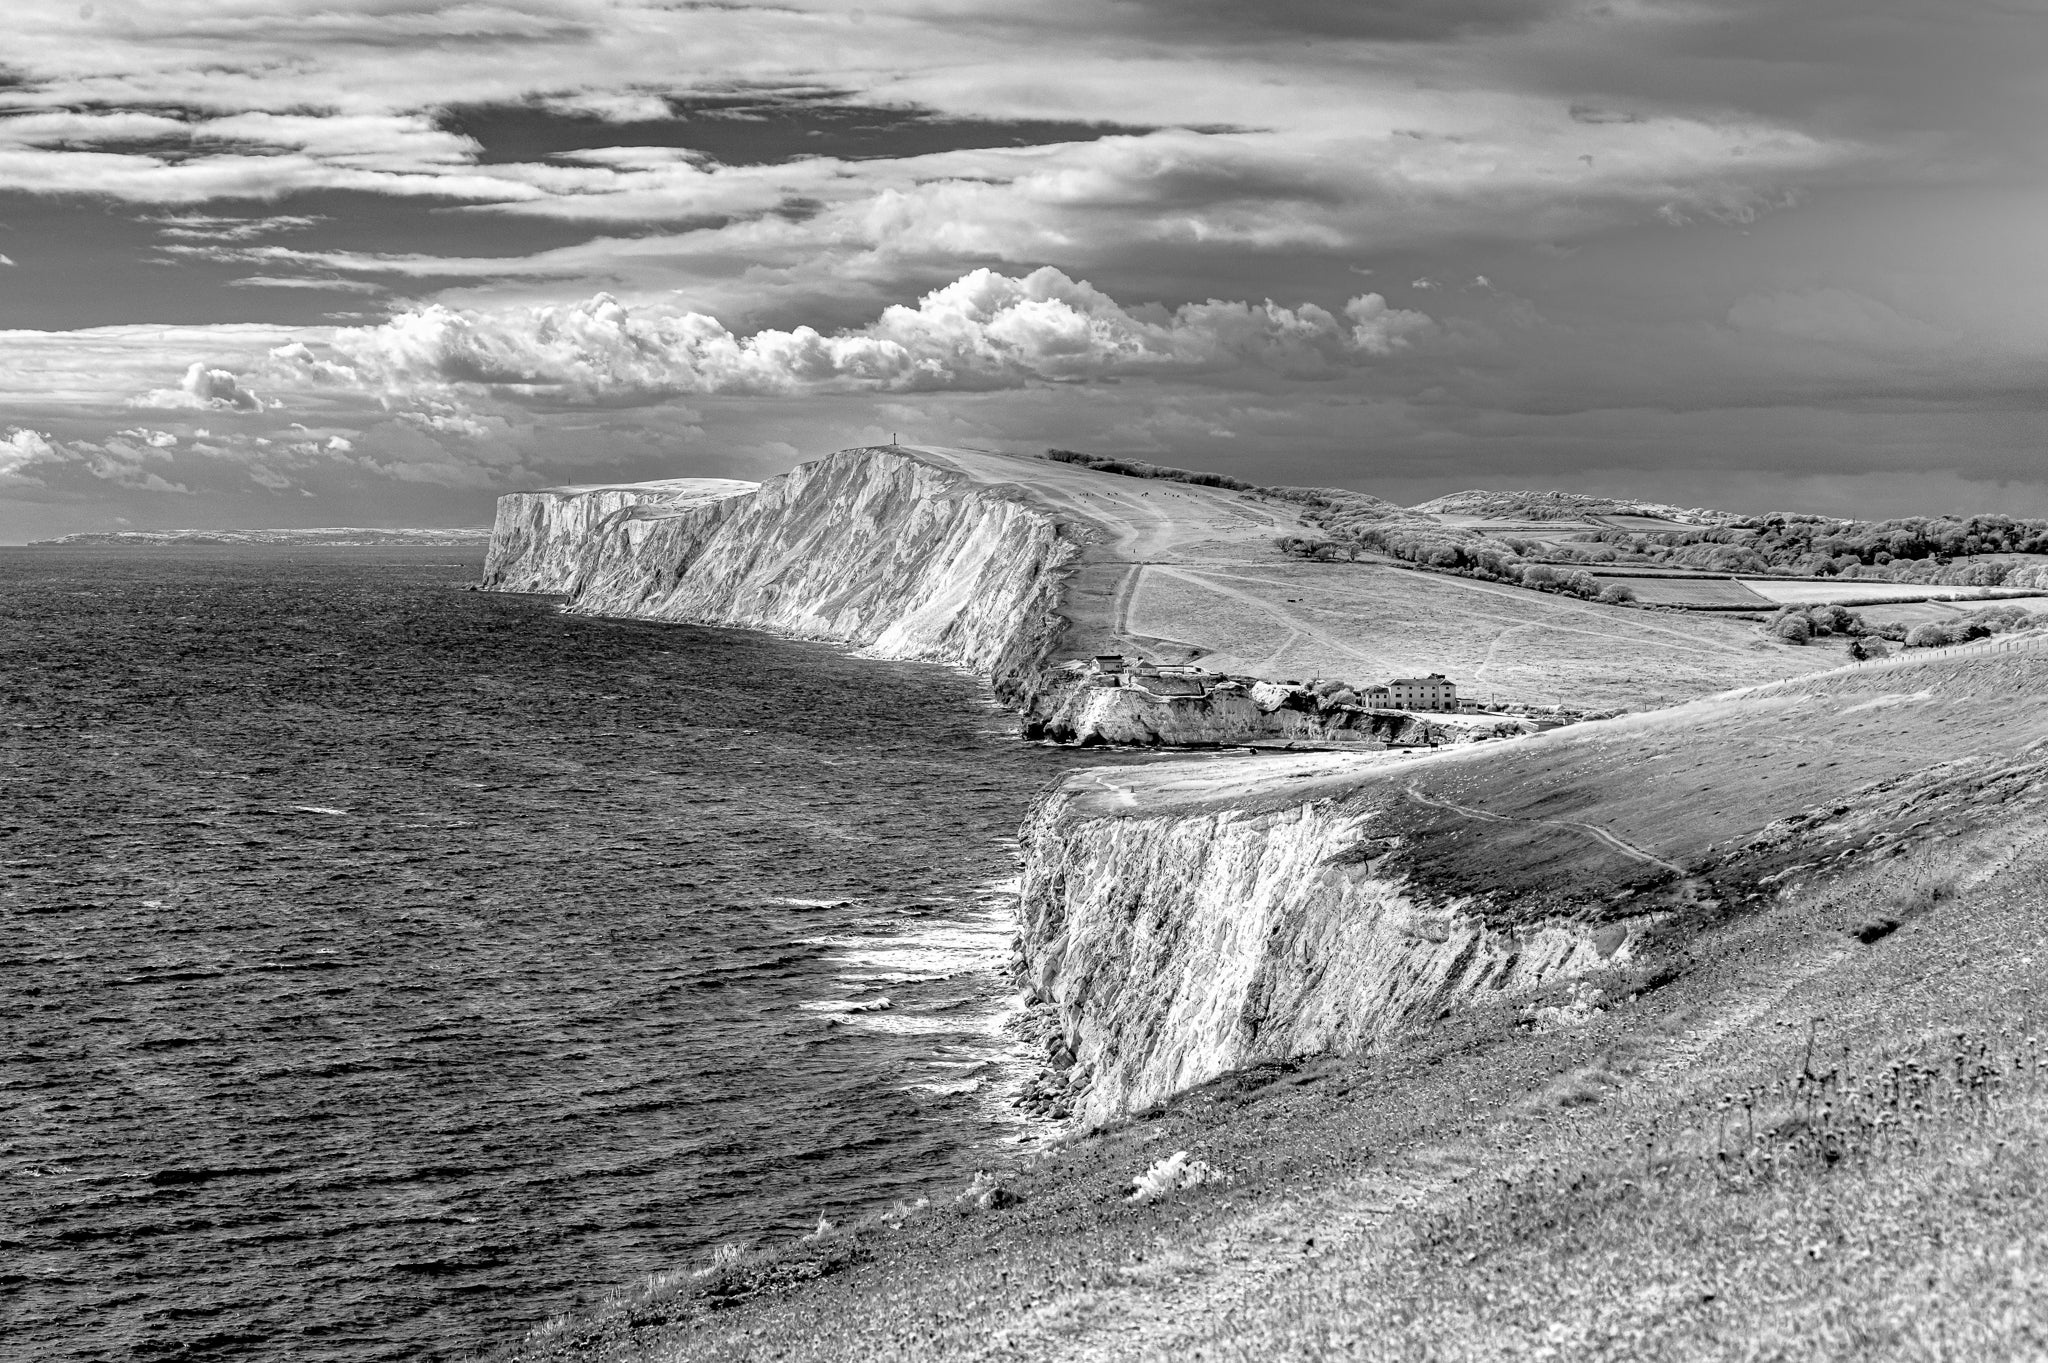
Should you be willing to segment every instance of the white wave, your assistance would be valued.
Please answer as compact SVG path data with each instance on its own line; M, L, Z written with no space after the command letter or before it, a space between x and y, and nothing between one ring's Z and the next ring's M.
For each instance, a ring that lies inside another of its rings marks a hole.
M884 997L872 1000L827 1000L801 1003L796 1006L801 1010L839 1014L862 1014L878 1012L890 1009L893 1005L890 999Z

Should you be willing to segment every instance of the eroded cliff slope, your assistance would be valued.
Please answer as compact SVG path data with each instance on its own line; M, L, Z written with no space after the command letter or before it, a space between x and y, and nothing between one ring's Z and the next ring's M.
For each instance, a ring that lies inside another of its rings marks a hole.
M638 504L604 520L589 534L580 559L572 612L727 625L850 643L878 657L941 661L984 671L1005 696L1030 683L1059 628L1060 578L1079 552L1075 535L1030 501L1002 487L980 484L929 461L887 450L851 450L805 464L747 494L685 506Z
M1513 989L1611 964L1782 892L2048 805L2048 639L1844 670L1504 744L1415 756L1333 754L1204 760L1076 773L1044 795L1026 824L1019 978L1051 1030L1054 1107L1096 1122L1246 1065L1323 1051L1358 1049L1486 991Z
M674 479L632 484L566 486L500 497L481 584L490 590L565 594L575 592L583 556L601 528L632 508L686 509L754 491L757 483L722 479Z

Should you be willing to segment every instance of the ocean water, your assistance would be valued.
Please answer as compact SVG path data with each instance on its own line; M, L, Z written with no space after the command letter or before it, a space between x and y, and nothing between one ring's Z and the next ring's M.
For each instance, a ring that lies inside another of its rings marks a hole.
M972 680L936 666L882 663L743 632L565 618L549 600L467 592L481 561L464 549L0 550L0 1356L10 1359L462 1359L590 1296L733 1239L770 1239L956 1182L1019 1128L1003 1101L1018 1058L1004 1029L1014 830L1032 793L1066 767L1122 759L1026 746Z

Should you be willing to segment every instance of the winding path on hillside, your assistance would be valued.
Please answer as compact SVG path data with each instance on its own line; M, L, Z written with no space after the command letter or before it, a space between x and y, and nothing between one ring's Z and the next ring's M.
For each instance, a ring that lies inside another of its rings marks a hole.
M1246 591L1212 575L1195 570L1163 565L1148 565L1150 572L1174 578L1247 605L1291 631L1292 637L1266 660L1267 665L1273 664L1302 638L1311 638L1329 648L1368 664L1377 662L1375 655L1361 649L1332 631L1285 609L1271 600Z
M1517 818L1472 808L1427 794L1411 783L1405 790L1409 798L1418 803L1480 821L1500 823L1528 823L1574 830L1585 834L1623 856L1670 871L1683 876L1690 874L1684 867L1658 857L1622 839L1598 825L1579 821Z

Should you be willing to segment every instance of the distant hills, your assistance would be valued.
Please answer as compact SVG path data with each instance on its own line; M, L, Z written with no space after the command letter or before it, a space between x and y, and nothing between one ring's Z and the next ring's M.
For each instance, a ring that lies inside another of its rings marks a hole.
M53 539L32 541L31 546L74 546L151 547L185 545L371 546L412 545L478 547L488 544L492 531L488 528L398 528L322 527L286 529L183 529L77 533Z

